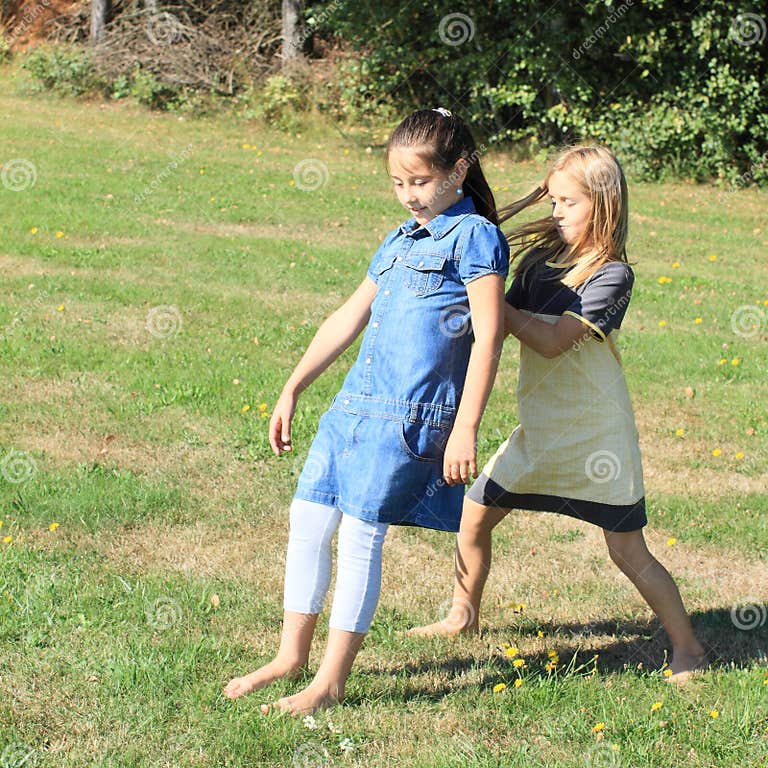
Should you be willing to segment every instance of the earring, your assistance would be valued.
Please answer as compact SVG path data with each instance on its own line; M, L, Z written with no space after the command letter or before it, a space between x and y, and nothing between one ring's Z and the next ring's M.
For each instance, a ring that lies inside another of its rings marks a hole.
M456 194L460 196L461 194L462 196L463 191L461 187L460 187L456 189Z

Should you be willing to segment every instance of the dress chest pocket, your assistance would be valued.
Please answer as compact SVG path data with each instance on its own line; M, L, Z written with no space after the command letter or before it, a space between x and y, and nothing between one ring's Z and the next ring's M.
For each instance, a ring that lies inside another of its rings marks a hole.
M447 257L443 254L417 254L408 255L403 263L405 271L405 283L408 290L418 296L425 296L436 292L441 286L443 282Z

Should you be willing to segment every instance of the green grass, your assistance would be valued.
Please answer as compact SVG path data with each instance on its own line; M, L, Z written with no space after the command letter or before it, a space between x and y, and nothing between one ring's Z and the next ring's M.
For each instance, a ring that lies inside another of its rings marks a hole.
M655 671L664 663L667 639L647 607L609 562L598 531L554 515L514 514L497 529L482 636L451 641L405 639L400 630L433 618L450 593L452 537L432 531L393 530L385 549L384 592L374 625L350 680L347 704L316 717L317 728L259 712L259 704L297 689L288 681L234 703L220 695L228 679L268 660L278 641L288 504L314 429L354 357L353 348L302 396L294 427L296 455L276 459L266 443L266 419L288 374L323 318L357 286L381 237L404 218L383 176L382 134L338 133L321 122L289 134L231 116L188 121L130 106L18 95L15 70L0 69L2 122L0 166L15 157L35 163L36 183L22 192L0 188L2 294L0 298L0 460L11 460L0 482L0 575L0 749L32 750L40 766L288 766L292 765L429 766L768 766L767 620L753 629L739 629L731 616L741 601L768 601L768 420L768 290L766 192L745 189L725 198L712 186L632 184L630 255L636 260L636 290L619 341L641 431L652 547L677 578L698 632L713 654L713 669L681 690L671 689ZM486 460L514 426L517 348L509 342L480 434L479 459ZM534 163L513 163L499 151L483 161L501 204L528 190L545 169ZM318 158L328 168L328 183L315 193L298 189L292 176L297 162ZM749 304L766 317L758 334L738 335L731 324L734 311ZM171 333L151 333L153 310L174 306ZM518 646L527 666L519 671L503 653L503 643ZM326 635L327 613L319 623L316 665ZM560 655L557 671L546 671L551 648ZM188 160L168 166L189 145Z

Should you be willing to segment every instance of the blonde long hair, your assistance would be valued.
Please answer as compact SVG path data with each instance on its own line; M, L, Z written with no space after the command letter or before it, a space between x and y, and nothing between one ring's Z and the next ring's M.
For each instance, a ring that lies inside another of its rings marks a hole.
M545 199L549 193L549 180L553 173L562 171L572 178L591 201L590 220L581 237L571 246L568 261L573 265L561 279L563 284L574 287L583 283L608 261L627 262L626 245L628 230L628 189L622 168L611 150L601 145L576 145L562 151L552 165L543 183L523 198L499 210L499 224L507 221L521 211ZM511 260L516 260L521 254L525 254L515 268L515 277L526 274L531 268L544 261L558 257L567 247L560 237L552 217L548 216L517 227L506 236L511 248Z

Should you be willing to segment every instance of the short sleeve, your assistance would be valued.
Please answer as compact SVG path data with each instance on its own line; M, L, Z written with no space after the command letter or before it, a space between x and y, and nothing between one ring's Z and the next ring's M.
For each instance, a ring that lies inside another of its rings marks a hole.
M509 247L505 237L499 228L483 219L469 227L462 239L459 264L459 274L464 285L488 274L497 274L506 279L509 269Z
M570 305L563 313L578 318L592 329L596 337L603 342L610 332L620 327L630 300L634 279L634 274L631 268L623 262L609 262L599 269L586 283Z
M400 229L395 229L388 234L384 239L372 258L367 271L367 275L373 282L378 283L379 277L386 266L394 260L394 255L390 249L394 241L400 233Z

